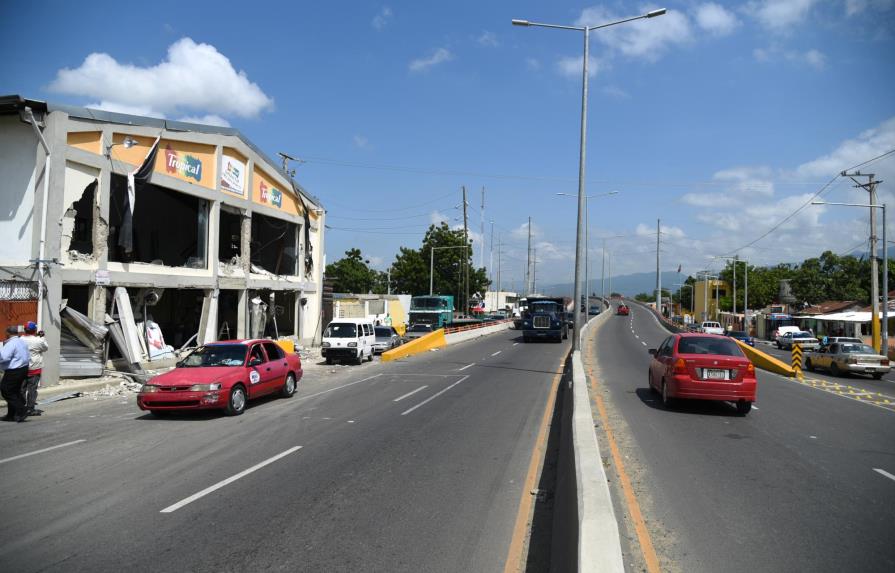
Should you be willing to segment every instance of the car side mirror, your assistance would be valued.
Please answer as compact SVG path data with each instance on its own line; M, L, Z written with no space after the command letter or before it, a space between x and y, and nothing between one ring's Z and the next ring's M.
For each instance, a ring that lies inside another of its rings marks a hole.
M648 353L653 356L656 356L657 354L657 349L651 348L652 349L648 349Z

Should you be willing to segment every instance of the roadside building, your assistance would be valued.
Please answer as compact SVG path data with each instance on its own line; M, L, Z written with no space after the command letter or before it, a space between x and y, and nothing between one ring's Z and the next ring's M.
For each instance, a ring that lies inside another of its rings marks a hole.
M333 293L333 318L365 318L376 324L380 324L393 326L399 334L403 335L407 327L407 320L410 311L411 295L361 294Z
M29 298L50 345L43 376L52 382L65 372L65 356L60 355L60 340L70 320L60 311L63 302L99 326L110 317L122 325L125 335L139 333L133 357L144 362L154 346L178 348L194 337L199 342L253 336L291 337L307 344L320 336L324 212L321 202L292 181L278 165L235 129L99 111L6 96L0 98L0 199L4 216L0 222L0 295L17 302ZM145 166L129 190L128 175ZM148 160L154 145L157 150L153 161Z
M730 286L726 281L715 279L696 281L693 286L693 293L694 313L696 322L707 321L718 321L720 316L719 311L719 299L727 296L730 291Z

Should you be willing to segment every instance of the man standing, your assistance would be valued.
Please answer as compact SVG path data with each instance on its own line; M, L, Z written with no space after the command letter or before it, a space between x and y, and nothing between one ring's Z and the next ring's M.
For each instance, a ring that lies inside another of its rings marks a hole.
M29 361L29 353L25 341L18 337L18 326L9 326L6 330L8 338L0 351L0 368L6 369L0 383L0 393L7 403L8 409L7 416L2 420L21 422L25 421L27 412L22 393L22 387L27 377Z
M43 332L38 332L37 326L34 322L30 321L25 325L25 336L22 337L26 344L29 352L29 362L27 378L23 389L23 393L26 404L27 415L38 416L42 414L42 410L36 409L37 394L41 379L43 360L43 355L48 349L48 345L43 335Z

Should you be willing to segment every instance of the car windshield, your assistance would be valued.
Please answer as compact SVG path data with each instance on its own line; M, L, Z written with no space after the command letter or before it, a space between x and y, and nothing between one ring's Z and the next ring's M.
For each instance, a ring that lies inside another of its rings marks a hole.
M680 340L678 351L679 354L715 355L740 357L744 356L738 345L732 341L723 338L703 337L685 337Z
M793 334L794 337L799 338L813 338L813 335L807 332L798 332Z
M872 354L878 354L871 346L864 344L858 344L848 343L846 344L842 344L840 348L842 353L849 353Z
M237 344L219 345L215 344L198 348L181 362L177 367L238 367L244 365L247 350L247 346L243 344Z
M357 326L352 323L331 323L326 329L323 335L324 338L353 338L357 336Z
M391 334L391 329L386 327L375 327L375 333L376 337L390 337L392 333Z

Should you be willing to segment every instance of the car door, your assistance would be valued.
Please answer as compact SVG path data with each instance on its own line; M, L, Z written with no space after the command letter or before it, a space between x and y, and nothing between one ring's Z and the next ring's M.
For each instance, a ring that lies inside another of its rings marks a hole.
M651 362L651 379L656 387L661 387L661 381L665 373L665 362L663 358L667 352L671 344L673 337L667 337L662 343L657 350L656 353Z
M285 382L285 378L289 368L283 349L274 342L266 342L262 344L267 354L271 375L271 379L267 389L271 392L277 391L282 387Z
M272 382L272 372L265 352L261 343L255 343L250 347L248 362L248 378L249 386L246 392L250 398L258 397L266 393Z

